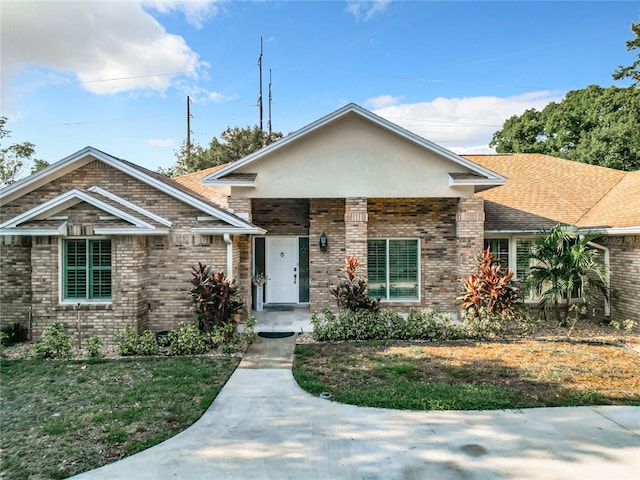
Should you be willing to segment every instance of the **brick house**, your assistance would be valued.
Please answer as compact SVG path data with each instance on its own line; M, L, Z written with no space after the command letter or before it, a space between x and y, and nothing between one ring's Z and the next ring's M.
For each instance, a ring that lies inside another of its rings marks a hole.
M63 321L72 332L79 323L83 338L96 333L109 340L127 324L158 332L192 319L187 295L191 268L200 261L224 270L236 279L249 306L252 299L251 277L258 272L266 274L265 304L307 305L311 312L334 304L328 289L337 283L345 255L358 255L373 294L389 306L405 311L411 307L433 307L455 314L459 280L470 272L484 244L507 257L511 267L523 274L522 247L539 228L560 221L585 226L607 227L600 247L612 270L612 287L619 290L611 305L602 307L626 318L637 318L640 244L640 206L636 191L639 176L557 159L546 162L534 157L525 169L513 156L459 156L393 124L352 103L237 162L171 180L136 165L88 147L35 174L0 190L0 267L0 323L32 322L34 338L53 321ZM582 191L591 175L600 190L582 205L566 194L569 176L558 173L561 188L547 178L549 167L595 169L576 177L576 192ZM608 194L625 198L628 211L609 219ZM554 209L559 204L574 215L561 216Z

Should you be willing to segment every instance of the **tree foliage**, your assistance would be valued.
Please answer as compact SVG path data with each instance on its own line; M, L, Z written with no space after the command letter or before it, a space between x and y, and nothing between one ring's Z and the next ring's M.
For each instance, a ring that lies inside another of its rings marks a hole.
M628 51L634 50L638 50L635 62L628 66L619 66L612 75L614 80L621 80L628 79L632 80L632 86L640 87L640 23L631 23L631 32L635 35L635 39L629 40L626 41L626 46Z
M249 127L244 128L236 127L228 127L220 136L220 140L215 136L206 148L197 144L191 145L190 152L185 141L179 150L176 154L177 160L175 165L165 170L161 169L161 173L173 177L195 172L238 160L274 142L284 135L280 132L265 132L257 126Z
M580 236L575 228L562 225L556 225L547 231L543 230L532 246L530 257L533 261L530 271L525 282L527 289L533 292L539 299L539 306L546 312L554 310L558 324L568 322L573 293L579 293L585 304L589 302L593 293L599 291L607 297L609 293L606 287L606 281L608 274L598 260L598 251L589 246L589 242L598 237L597 233ZM564 303L564 315L561 310L561 303Z
M31 173L33 173L49 165L44 160L34 159L35 151L35 145L29 142L18 143L4 146L4 139L10 137L10 131L5 128L7 122L7 118L3 116L0 119L0 187L8 185L15 181L21 172L24 166L29 162L34 162Z
M541 111L533 109L527 110L520 116L514 115L505 122L502 129L494 134L490 146L495 147L498 153L540 153L606 167L630 171L640 169L640 89L632 87L626 88L613 87L603 88L594 84L584 89L570 91L560 103L552 102Z

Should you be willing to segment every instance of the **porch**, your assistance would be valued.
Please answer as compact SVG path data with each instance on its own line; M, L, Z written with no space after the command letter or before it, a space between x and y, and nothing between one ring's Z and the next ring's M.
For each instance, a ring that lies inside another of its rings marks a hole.
M311 332L313 329L311 325L311 313L309 305L288 305L284 304L280 305L267 305L263 311L250 310L250 315L256 317L257 321L255 329L256 332L291 332L302 333Z

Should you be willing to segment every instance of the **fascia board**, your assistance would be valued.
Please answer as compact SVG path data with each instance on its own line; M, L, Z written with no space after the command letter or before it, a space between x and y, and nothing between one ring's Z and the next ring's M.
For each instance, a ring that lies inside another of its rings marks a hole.
M263 235L267 233L267 230L256 227L251 228L239 229L231 229L224 227L192 227L191 230L194 233L205 235L221 235L225 234L240 235L250 234L257 235Z
M141 228L128 228L106 227L105 228L99 227L94 227L93 230L94 234L99 235L169 235L169 229L162 229L154 228L150 230Z
M85 148L53 164L39 172L14 183L0 190L0 200L10 201L20 196L23 189L32 187L30 191L49 182L52 176L56 178L78 167L74 164L89 156L102 162L138 180L204 212L208 213L236 227L247 228L253 228L252 225L234 216L205 203L165 183L155 179L132 167L117 158L91 147ZM93 159L88 159L84 164L89 163Z
M141 214L167 227L172 227L172 222L147 210L140 206L128 201L97 186L95 186L88 189L89 191L107 198Z
M73 189L67 192L7 221L0 225L0 229L9 228L15 228L21 223L41 217L50 213L54 214L61 209L83 201L99 209L116 216L140 228L154 229L154 226L110 205L103 202L77 189Z
M204 177L201 181L204 186L215 185L215 183L209 183L226 175L254 161L267 154L282 148L290 143L307 134L344 116L349 113L353 112L378 125L397 134L402 137L473 171L489 178L501 181L498 185L505 183L507 179L488 169L450 151L379 116L355 104L351 103L325 116L289 135L265 147L242 159L232 163L228 166Z

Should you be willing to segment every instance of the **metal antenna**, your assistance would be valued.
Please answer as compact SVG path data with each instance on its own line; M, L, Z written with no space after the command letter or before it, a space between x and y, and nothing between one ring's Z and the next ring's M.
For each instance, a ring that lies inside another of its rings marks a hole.
M271 90L272 84L272 72L270 68L269 70L269 74L268 97L268 131L270 136L272 133L272 88Z
M186 148L187 154L187 158L190 158L191 152L191 137L190 118L191 120L192 116L190 113L190 105L191 101L189 96L187 96L186 109L187 131Z
M259 96L258 100L259 118L259 127L261 131L263 128L263 113L262 90L262 68L263 46L263 39L261 35L260 40L261 47L260 48L260 53L258 61L259 73Z

